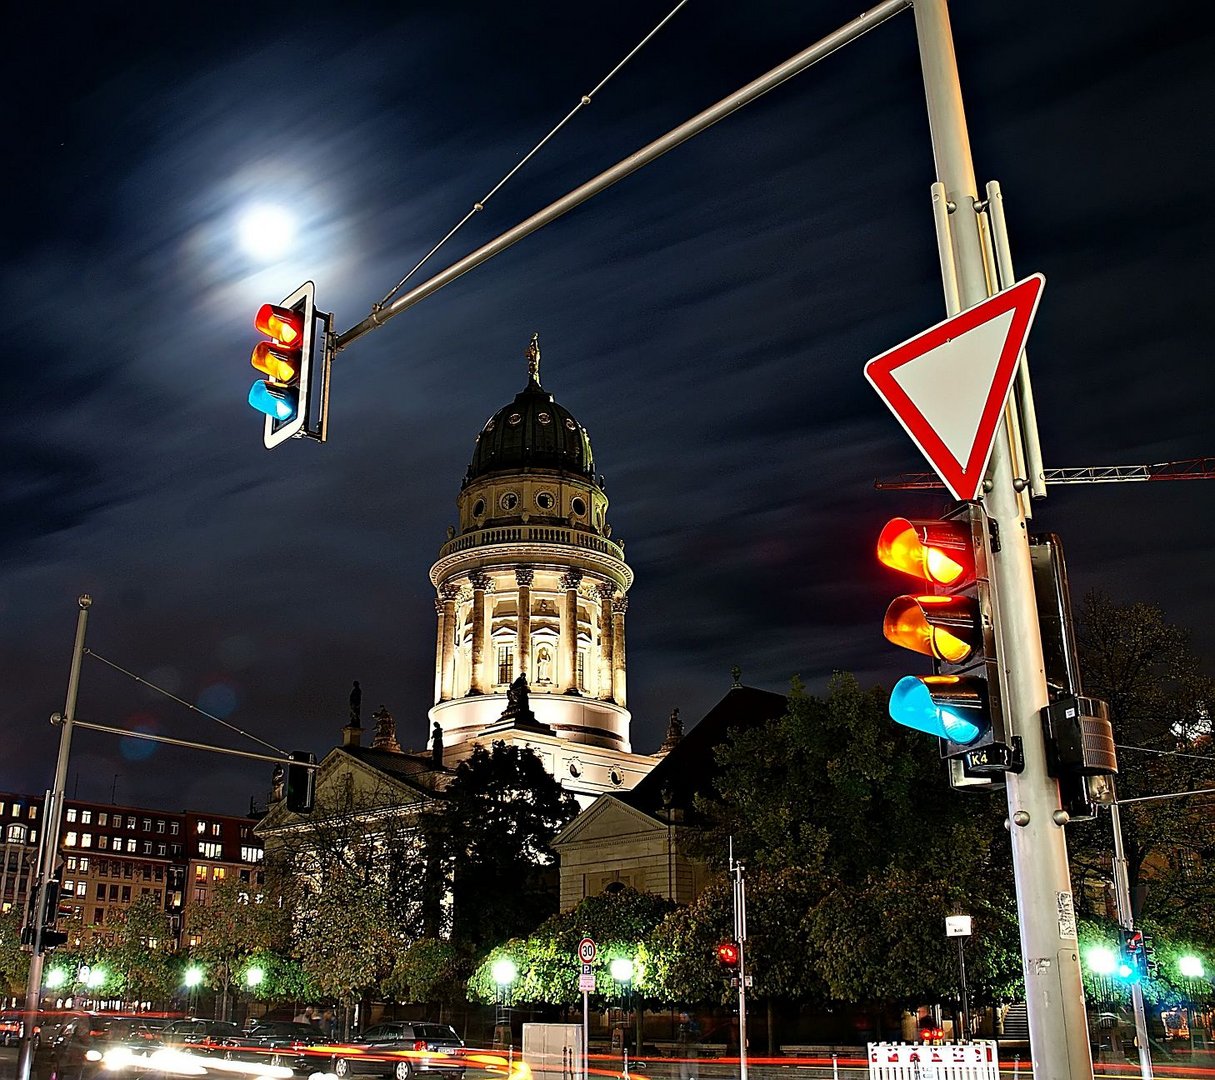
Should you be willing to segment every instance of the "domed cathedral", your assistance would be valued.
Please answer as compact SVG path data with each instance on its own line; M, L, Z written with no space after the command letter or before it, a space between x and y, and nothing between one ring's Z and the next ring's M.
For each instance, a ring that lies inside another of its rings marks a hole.
M631 787L654 767L656 758L631 753L626 683L625 617L632 577L621 542L612 540L602 476L597 476L587 429L541 385L538 334L527 349L527 385L486 422L478 437L457 501L459 521L430 571L438 623L431 751L450 767L470 755L475 744L500 740L532 747L565 788L584 798Z

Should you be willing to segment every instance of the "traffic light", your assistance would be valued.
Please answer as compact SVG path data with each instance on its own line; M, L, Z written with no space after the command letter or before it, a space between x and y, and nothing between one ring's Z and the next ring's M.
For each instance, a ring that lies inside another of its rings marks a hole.
M49 879L46 884L40 943L43 952L66 943L69 936L66 932L60 931L56 928L62 889L60 879Z
M314 434L307 424L311 393L314 326L316 315L314 282L308 281L279 304L263 304L255 317L254 326L266 337L253 350L251 361L253 367L268 376L253 383L248 399L252 407L265 414L264 443L267 448L273 448L290 437Z
M1120 981L1131 983L1139 982L1147 972L1147 961L1144 949L1144 937L1141 931L1121 929L1119 933L1119 956L1115 973Z
M295 751L290 754L291 764L287 766L285 800L288 810L298 813L308 813L313 810L315 798L315 755L304 751Z
M739 947L737 943L731 940L721 942L715 947L714 954L719 963L724 967L730 969L737 968L739 960Z
M931 520L891 519L878 538L877 553L880 562L922 582L924 592L897 597L888 607L883 624L883 633L890 642L931 658L935 674L903 677L896 683L889 702L890 716L898 723L940 738L943 756L958 761L959 768L951 767L951 781L957 786L992 783L999 773L1019 767L1018 754L1005 736L1001 702L994 594L989 585L988 570L993 545L986 516L978 503L964 503L942 519Z

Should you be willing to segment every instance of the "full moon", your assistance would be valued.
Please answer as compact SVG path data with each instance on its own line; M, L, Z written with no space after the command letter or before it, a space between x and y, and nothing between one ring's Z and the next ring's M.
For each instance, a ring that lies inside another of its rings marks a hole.
M274 205L258 205L249 208L242 215L238 224L240 246L250 256L267 261L278 258L287 251L294 236L294 221L290 214L282 208Z

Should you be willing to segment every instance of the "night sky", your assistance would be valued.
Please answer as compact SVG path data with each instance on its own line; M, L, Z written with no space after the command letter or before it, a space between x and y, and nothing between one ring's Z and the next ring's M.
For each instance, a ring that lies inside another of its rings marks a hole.
M674 6L657 4L92 5L65 12L29 4L10 21L7 205L2 286L9 355L0 370L0 646L1 788L41 792L51 781L57 736L46 717L63 707L79 592L94 596L87 642L97 653L280 747L323 751L337 741L352 679L362 682L364 717L386 703L407 747L425 744L436 631L428 569L455 518L455 499L482 423L524 386L527 340L540 332L543 385L587 427L610 500L609 519L637 576L627 617L634 749L655 751L674 706L691 724L727 690L734 663L747 683L783 692L796 674L817 690L837 668L883 683L922 666L881 639L881 614L901 585L874 564L872 545L887 516L941 511L944 497L874 491L873 480L925 466L861 373L865 361L944 316L929 195L934 173L910 11L358 341L334 365L330 442L262 448L260 417L247 407L254 310L314 278L319 304L348 329ZM1194 33L1196 4L958 0L952 14L978 177L1003 183L1016 269L1048 278L1029 348L1047 467L1153 463L1213 453L1209 286L1213 266L1212 40ZM855 16L861 4L691 1L414 280L421 280ZM1063 536L1075 587L1158 604L1212 657L1214 483L1055 487L1033 524ZM78 732L67 791L82 798L239 812L268 788L269 767ZM77 716L252 749L257 747L87 658ZM288 206L299 221L291 249L270 262L243 253L236 234L242 214L257 203Z

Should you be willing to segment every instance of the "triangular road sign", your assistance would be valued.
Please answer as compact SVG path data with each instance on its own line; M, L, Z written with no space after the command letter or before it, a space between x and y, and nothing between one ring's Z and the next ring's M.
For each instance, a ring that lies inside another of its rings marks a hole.
M956 499L973 501L982 486L995 438L1045 282L1044 276L1036 273L870 360L864 368L867 377Z

